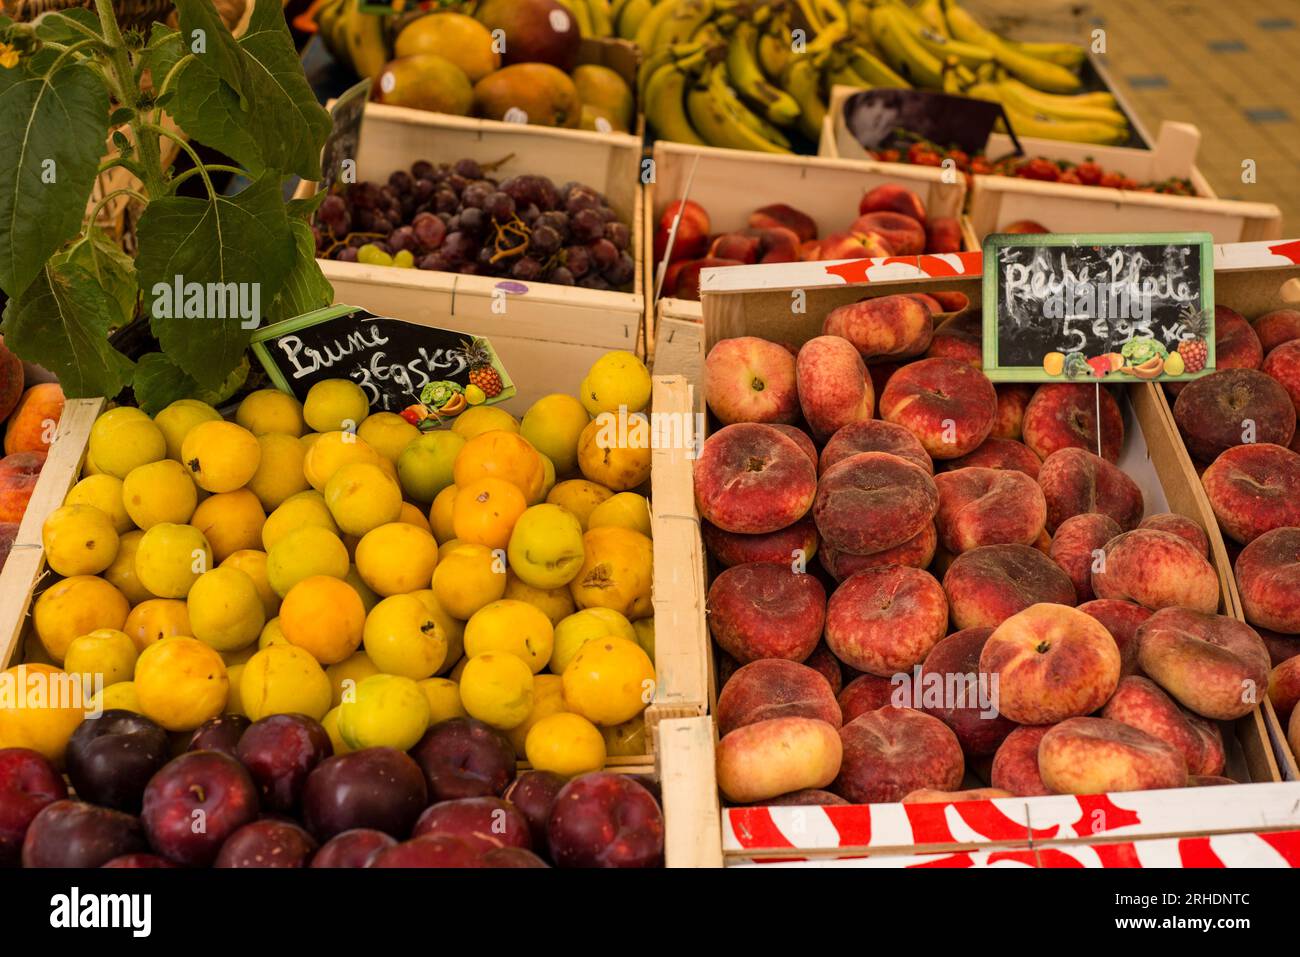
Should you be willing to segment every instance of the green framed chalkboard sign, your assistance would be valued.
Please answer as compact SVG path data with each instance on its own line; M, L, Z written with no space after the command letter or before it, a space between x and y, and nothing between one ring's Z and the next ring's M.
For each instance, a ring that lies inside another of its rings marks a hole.
M992 381L1038 382L1104 380L1112 384L1145 380L1184 381L1204 376L1215 367L1212 239L1208 233L1141 233L1133 234L992 234L983 244L983 369Z
M312 385L327 379L347 378L357 383L367 395L372 411L399 413L415 407L421 429L436 428L471 406L504 402L517 394L512 379L487 339L468 333L425 326L374 314L353 305L334 305L263 328L252 336L252 350L275 386L304 400Z

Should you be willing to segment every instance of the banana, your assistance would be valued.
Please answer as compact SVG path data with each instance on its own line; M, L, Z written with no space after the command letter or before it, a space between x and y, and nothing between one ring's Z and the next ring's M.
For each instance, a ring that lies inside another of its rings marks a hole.
M797 126L806 138L815 141L819 140L826 112L826 103L821 94L821 71L814 57L805 55L793 58L786 70L782 85L798 104L801 110Z
M786 153L790 151L767 139L744 122L717 94L717 79L720 75L721 63L710 69L708 82L697 82L691 85L686 95L687 110L693 126L708 144L719 147L771 153Z
M780 129L749 108L728 81L728 76L725 63L719 63L709 68L707 79L710 94L733 116L751 130L763 138L786 150L790 149L791 143Z
M916 86L931 88L941 88L943 81L943 62L923 46L904 26L898 18L898 11L890 3L873 8L871 23L875 39L886 61L897 72Z
M839 0L808 0L808 4L815 10L822 24L821 29L832 29L838 27L847 32L849 25L849 17L847 9Z
M619 38L626 40L636 40L638 29L645 18L652 10L654 6L651 0L625 0L619 12L617 20L617 31Z
M972 69L994 60L993 55L987 47L950 38L935 31L917 12L901 3L891 3L896 23L910 34L943 64L949 56L955 56L962 65Z
M658 137L671 141L700 146L708 145L696 131L686 113L685 105L686 91L693 78L688 72L676 63L662 65L649 79L643 100L647 121L654 129Z
M580 37L594 37L591 12L584 0L557 0L573 17L578 26Z
M1085 49L1077 44L1053 42L1015 41L1004 38L1003 43L1018 52L1074 70L1079 69L1087 56Z
M689 40L706 24L710 22L715 12L713 0L677 0L673 13L664 21L656 32L651 49Z
M656 34L659 28L674 12L680 0L658 0L642 17L636 29L634 40L644 53L656 49L654 42Z
M651 77L664 65L673 63L684 64L698 64L709 49L709 44L701 40L674 45L655 52L641 62L638 74L638 97L643 100L646 94L646 88Z
M1013 79L1006 79L996 85L1003 103L1020 111L1030 114L1041 114L1055 120L1090 120L1126 128L1128 124L1124 114L1114 109L1074 102L1074 97L1046 94L1028 87Z
M941 0L921 0L914 9L916 16L923 20L930 29L941 36L951 39L951 33L947 24L942 5Z
M1089 120L1057 120L1048 118L1040 114L1030 114L1003 103L1004 108L1017 135L1027 137L1056 139L1100 145L1116 145L1124 143L1128 138L1128 128L1121 129L1113 125Z
M612 12L610 0L586 0L591 15L593 36L597 38L608 38L614 35Z
M861 47L856 47L849 51L849 65L855 74L863 78L869 87L909 88L911 84L877 56Z
M798 103L787 93L767 81L757 60L755 49L758 37L757 29L752 23L742 22L733 31L728 47L726 65L731 83L740 94L760 109L770 122L783 126L789 126L797 120L800 110Z
M346 50L346 44L337 45L334 32L341 17L344 6L344 0L330 0L316 11L317 33L322 43L335 60L347 65Z
M355 70L359 77L375 77L389 59L383 36L383 22L382 17L361 12L358 0L349 0L345 33L347 47Z
M1021 53L1008 45L999 37L979 24L972 15L953 0L945 0L945 12L948 24L955 38L964 42L986 47L1004 68L1018 78L1036 89L1056 93L1073 93L1081 87L1081 81L1072 71L1054 63Z
M793 54L790 48L788 21L773 20L776 29L770 29L759 35L757 43L757 53L760 64L766 76L773 82L779 82Z
M1114 111L1118 110L1118 102L1112 93L1104 91L1098 91L1069 95L1046 93L1029 86L1005 74L998 82L1009 85L1020 93L1026 100L1044 106L1060 103L1072 104Z

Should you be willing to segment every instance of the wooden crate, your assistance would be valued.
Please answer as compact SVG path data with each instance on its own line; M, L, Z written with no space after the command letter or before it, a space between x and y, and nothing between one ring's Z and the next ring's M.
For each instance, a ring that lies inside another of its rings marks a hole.
M714 234L745 229L751 212L764 205L785 203L803 211L817 222L820 236L847 229L857 217L857 202L866 191L885 183L898 183L918 193L931 216L962 217L966 191L964 179L946 183L944 172L934 168L880 163L866 159L847 160L795 155L776 155L689 145L660 140L653 147L653 175L645 186L642 246L645 253L645 275L643 281L647 303L655 303L657 268L653 253L655 228L666 208L686 194L690 182L689 198L701 204L709 213ZM653 355L659 336L656 325L657 311L647 308L647 351ZM674 311L700 318L699 304L680 299ZM964 230L970 249L979 248Z
M605 194L622 220L630 225L636 267L632 292L603 291L490 277L319 260L321 268L335 289L335 300L411 322L460 330L489 338L512 375L519 391L511 406L520 409L559 387L557 364L579 363L587 367L605 352L616 349L639 352L644 305L640 181L641 146L637 137L478 120L370 103L365 110L357 168L358 179L386 179L391 172L421 159L436 163L472 158L485 163L508 159L493 175L499 178L526 172L548 176L559 184L577 178ZM316 183L301 183L296 195L305 198L315 193Z
M795 264L707 271L704 275L704 350L723 337L754 335L797 345L820 333L822 318L831 308L868 296L943 289L963 292L976 304L980 298L980 255L939 258L947 273L937 263L904 265L879 261L856 264ZM1106 806L1127 807L1133 795L1105 795L1094 798L1053 797L997 802L997 813L988 810L989 802L972 802L980 808L970 818L966 836L958 840L939 831L912 828L913 820L945 821L947 804L924 806L940 810L918 810L915 806L881 805L848 809L788 808L720 809L727 861L767 857L833 857L865 853L868 847L843 840L835 827L807 833L807 847L791 840L799 814L826 815L852 829L855 822L871 829L870 851L874 854L967 850L1023 840L1023 833L1011 838L992 824L984 831L970 821L1004 820L1013 804L1026 822L1040 813L1059 816L1062 802L1073 802L1073 821L1080 820L1079 802L1108 802ZM1173 511L1190 517L1208 529L1215 523L1203 491L1178 454L1179 443L1156 385L1145 383L1125 386L1126 448L1120 464L1142 487L1148 512ZM1249 808L1255 786L1268 787L1284 779L1272 747L1279 729L1268 703L1224 728L1229 775L1252 784L1228 789L1197 789L1220 794L1210 801L1223 803L1222 794L1235 795L1226 803ZM1239 615L1239 607L1225 548L1212 540L1212 559L1220 584L1220 614ZM677 761L702 767L716 738L684 733L660 737L661 751L683 743L698 753L675 757ZM1218 822L1208 810L1205 817L1179 827L1181 833L1218 831ZM807 309L803 313L791 313L789 290L802 290ZM1094 842L1113 838L1113 830L1095 834L1070 834L1070 840ZM686 854L700 839L689 834L678 837L680 853ZM713 646L706 633L701 635L712 673ZM1195 792L1156 792L1167 800ZM677 800L700 802L699 794L678 796ZM1148 833L1159 832L1159 817L1153 817ZM788 819L788 831L770 824ZM844 275L845 265L855 269L851 279ZM741 833L749 834L741 848Z

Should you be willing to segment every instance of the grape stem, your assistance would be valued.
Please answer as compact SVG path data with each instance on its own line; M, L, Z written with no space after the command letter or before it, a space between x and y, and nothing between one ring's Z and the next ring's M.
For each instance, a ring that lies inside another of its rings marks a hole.
M493 222L496 233L494 244L496 252L490 259L490 263L494 264L503 259L523 254L529 247L531 239L531 232L525 223L517 215L504 225ZM508 246L503 248L502 244L506 237L507 231L523 237L523 242L515 246Z

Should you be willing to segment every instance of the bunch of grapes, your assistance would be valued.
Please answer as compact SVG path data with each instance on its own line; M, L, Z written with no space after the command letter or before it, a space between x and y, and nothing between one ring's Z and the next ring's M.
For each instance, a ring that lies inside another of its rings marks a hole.
M451 164L414 163L410 170L395 170L384 185L369 181L353 184L327 197L318 209L313 226L320 258L413 266L417 268L611 290L630 289L635 273L630 226L620 221L602 193L574 181L559 187L544 176L520 175L499 181L488 176L482 166L471 159Z

